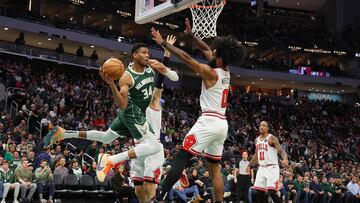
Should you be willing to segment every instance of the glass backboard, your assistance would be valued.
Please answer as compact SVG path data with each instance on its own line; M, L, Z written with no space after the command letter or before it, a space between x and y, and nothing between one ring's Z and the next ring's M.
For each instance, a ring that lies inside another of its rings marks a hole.
M188 8L192 5L196 4L204 0L136 0L135 17L135 22L139 24L143 24L148 23L153 21L171 14Z

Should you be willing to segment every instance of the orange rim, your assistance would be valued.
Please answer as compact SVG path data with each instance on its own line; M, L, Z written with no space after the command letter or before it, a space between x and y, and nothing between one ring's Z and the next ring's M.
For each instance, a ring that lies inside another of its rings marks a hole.
M220 4L213 6L208 6L198 5L196 4L191 6L191 8L203 8L207 9L220 7L225 5L226 4L226 0L223 0Z

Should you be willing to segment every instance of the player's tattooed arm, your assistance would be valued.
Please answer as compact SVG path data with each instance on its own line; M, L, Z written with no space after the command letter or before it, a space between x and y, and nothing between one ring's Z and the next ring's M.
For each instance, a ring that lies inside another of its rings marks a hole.
M184 33L192 37L192 39L195 44L207 59L208 60L210 61L213 57L213 53L209 46L202 40L201 39L197 37L192 34L190 22L188 18L187 17L185 21L186 27Z
M152 37L153 35L153 40L157 42L157 43L165 48L180 59L185 63L186 63L188 67L197 73L201 76L203 80L210 81L216 81L217 77L217 75L215 71L210 67L208 65L199 63L199 62L194 59L188 54L182 50L172 45L167 43L162 37L158 30L155 30L153 27L151 30Z
M282 149L280 144L278 138L277 138L274 136L270 136L269 140L269 144L273 146L277 149L278 154L280 154L283 161L282 163L284 167L288 167L288 157L285 151Z

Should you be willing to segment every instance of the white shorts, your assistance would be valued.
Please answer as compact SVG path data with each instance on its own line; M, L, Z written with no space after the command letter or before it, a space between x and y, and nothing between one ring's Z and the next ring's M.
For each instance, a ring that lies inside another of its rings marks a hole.
M131 179L134 183L134 181L138 182L142 182L144 181L159 184L159 183L161 179L163 164L165 160L163 146L161 143L162 150L161 148L161 151L151 156L140 158L132 159L131 162L131 168L130 173Z
M153 155L147 157L139 158L131 160L131 167L130 174L132 181L141 182L145 181L154 183L159 184L161 177L163 165L165 161L163 145L161 144L162 149L157 153ZM160 135L161 125L161 117L162 111L157 111L152 109L149 106L146 110L146 118L149 124L154 131L155 136L159 139ZM135 139L135 144L137 144L136 141Z
M228 130L228 124L226 118L222 115L214 113L208 114L209 113L204 114L200 116L195 124L191 129L184 139L182 148L187 151L194 155L202 155L206 158L214 160L221 160L223 149L223 145L226 139Z
M278 190L278 184L280 173L279 165L275 164L277 165L261 166L259 166L259 168L257 172L255 182L253 187L252 188L256 190L266 191L269 190Z

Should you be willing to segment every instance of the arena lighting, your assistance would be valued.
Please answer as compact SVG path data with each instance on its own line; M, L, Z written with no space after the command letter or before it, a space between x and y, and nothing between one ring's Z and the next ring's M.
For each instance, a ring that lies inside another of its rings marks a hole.
M288 50L289 49L292 51L298 51L302 49L301 47L295 46L288 46Z
M255 84L255 82L250 82L253 84Z
M6 31L9 29L6 27L3 29Z
M326 54L330 54L331 52L331 51L320 49L309 49L305 48L304 51L307 52L315 53Z
M91 48L94 48L96 46L92 45L91 44Z
M36 44L40 45L43 43L41 42L39 42Z
M342 51L338 51L334 50L333 53L339 55L346 55L347 53L348 52Z
M247 44L249 46L256 46L259 44L257 42L253 42L245 41L244 44Z
M359 53L355 53L355 57L359 57L360 59L360 51Z
M51 41L51 38L48 38L48 41Z
M82 0L70 0L72 4L73 3L75 5L83 5L86 3ZM93 9L94 11L94 8Z
M263 81L263 78L260 78L260 81Z

